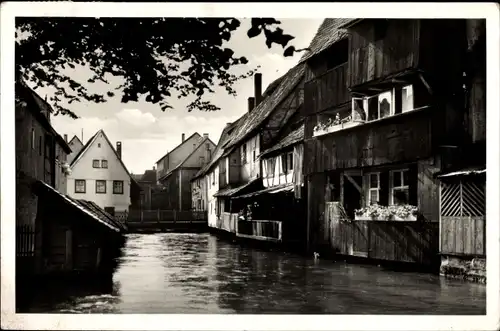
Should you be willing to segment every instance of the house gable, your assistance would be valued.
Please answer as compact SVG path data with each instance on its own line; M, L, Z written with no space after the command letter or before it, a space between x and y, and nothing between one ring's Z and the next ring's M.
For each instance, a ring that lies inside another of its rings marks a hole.
M216 146L210 139L206 138L201 142L198 146L182 163L182 167L195 167L200 168L204 166L208 162L209 162L212 155ZM202 159L200 159L203 158L203 162Z
M85 146L77 136L74 136L70 141L69 143L68 143L72 151L67 157L67 162L71 164L71 163L74 159L79 153L82 149Z
M93 179L109 179L113 176L113 180L125 180L130 183L131 179L131 176L122 161L118 156L114 148L105 134L103 130L99 130L84 147L71 165L72 171L71 177L78 179L78 178L85 179L89 176ZM109 163L107 169L99 168L93 168L93 160L105 160Z
M187 138L187 139L157 161L157 178L161 178L181 164L193 151L199 144L204 138L198 133L194 133L194 134Z

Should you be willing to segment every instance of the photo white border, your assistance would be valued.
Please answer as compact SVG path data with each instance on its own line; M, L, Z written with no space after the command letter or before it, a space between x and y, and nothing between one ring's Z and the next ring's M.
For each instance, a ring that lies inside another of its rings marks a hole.
M494 3L270 3L94 3L52 2L3 2L1 6L1 110L0 114L1 198L1 328L26 329L105 330L109 329L134 330L231 330L235 329L256 330L405 330L491 330L499 328L499 241L499 196L499 122L499 73L500 69L499 44L499 6ZM14 20L16 16L86 16L93 17L97 13L102 17L198 16L302 18L344 17L383 18L487 18L487 215L491 221L487 223L487 316L343 315L251 315L113 314L71 315L63 314L15 314L14 300L15 226L15 192L14 105Z

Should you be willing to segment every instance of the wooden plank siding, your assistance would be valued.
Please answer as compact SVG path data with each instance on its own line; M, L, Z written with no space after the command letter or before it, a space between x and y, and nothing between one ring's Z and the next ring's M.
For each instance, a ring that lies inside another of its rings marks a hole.
M328 71L305 84L305 89L304 93L305 97L305 110L306 114L312 114L323 111L349 101L350 97L347 87L348 64L344 63Z
M414 67L418 64L419 48L419 20L404 20L392 19L387 21L387 29L384 37L380 39L376 40L375 33L378 24L383 24L382 20L368 20L352 28L350 32L349 86L354 86L362 84L375 79L381 78L391 73Z
M430 157L433 151L433 142L431 134L432 116L428 116L432 108L428 108L407 113L333 133L316 138L305 140L304 170L305 174L317 173L336 169L362 167L382 165L387 163L408 162Z
M355 221L349 222L341 221L336 212L330 212L336 202L327 202L325 208L325 228L330 229L327 244L329 249L338 254L352 256L364 257L372 259L400 262L415 263L425 265L438 263L438 254L439 234L438 223L434 222L396 221Z

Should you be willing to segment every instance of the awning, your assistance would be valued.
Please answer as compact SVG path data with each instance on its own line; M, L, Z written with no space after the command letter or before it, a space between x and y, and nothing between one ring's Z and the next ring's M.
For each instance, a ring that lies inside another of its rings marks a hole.
M285 184L269 187L265 189L235 197L235 199L242 198L248 198L264 194L274 194L279 193L292 192L294 191L294 187L293 183L288 183L286 184Z
M473 168L468 168L451 172L439 174L435 177L440 178L450 177L463 176L477 175L481 174L486 173L486 168L482 167L477 167Z
M85 215L102 224L114 231L120 232L126 228L119 222L115 220L112 216L108 214L99 207L93 203L85 200L76 200L59 192L44 182L39 180L38 183L42 187L51 193L57 198L64 203L74 208ZM88 209L90 205L92 206L92 210Z
M214 194L214 197L232 197L237 194L240 193L244 193L251 189L259 189L262 187L262 183L261 178L257 178L245 184L241 185L237 187L231 187L225 188L220 190Z

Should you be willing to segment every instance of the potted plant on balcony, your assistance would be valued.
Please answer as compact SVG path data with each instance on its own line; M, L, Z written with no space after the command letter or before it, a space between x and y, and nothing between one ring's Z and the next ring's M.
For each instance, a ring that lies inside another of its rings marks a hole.
M399 205L383 206L376 204L359 209L355 209L355 220L363 220L386 221L416 221L418 214L418 209L416 206L408 205Z

